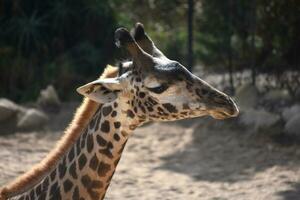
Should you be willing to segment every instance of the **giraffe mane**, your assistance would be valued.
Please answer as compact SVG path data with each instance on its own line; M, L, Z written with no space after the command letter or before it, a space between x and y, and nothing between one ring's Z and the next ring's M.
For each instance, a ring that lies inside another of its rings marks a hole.
M19 195L37 183L56 166L57 163L70 147L74 144L85 128L98 108L102 105L86 98L84 98L83 102L77 109L73 118L71 122L64 132L63 136L57 143L55 148L39 163L34 166L28 171L9 184L0 189L0 200L5 200L8 198ZM118 72L118 68L108 65L105 69L100 78L112 78L117 76Z

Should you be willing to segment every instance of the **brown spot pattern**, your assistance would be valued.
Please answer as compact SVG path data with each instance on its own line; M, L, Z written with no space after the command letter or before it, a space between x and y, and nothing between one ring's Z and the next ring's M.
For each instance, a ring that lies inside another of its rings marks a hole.
M50 177L51 181L55 181L54 180L56 176L56 169L55 169L51 172Z
M94 154L94 155L91 159L89 165L90 168L95 171L97 169L99 162L99 160L96 154Z
M166 104L162 104L163 107L167 109L170 113L177 113L178 111L175 106L169 103L164 103Z
M114 136L113 136L116 141L119 141L120 140L120 136L116 133L115 132Z
M133 110L127 110L127 116L131 118L134 118L135 114L131 111Z
M76 166L76 161L74 161L71 165L69 169L69 172L71 176L75 179L79 178L77 177Z
M109 148L107 148L99 150L100 153L106 156L111 159L112 157L113 159L113 156Z
M87 162L87 159L85 155L86 154L81 154L78 160L79 171L80 169L81 171Z
M79 195L79 191L78 186L76 186L73 192L72 199L73 200L79 200L80 196Z
M99 176L102 177L106 176L106 174L109 170L110 171L111 168L110 165L105 163L101 161L99 164L98 169L97 171Z
M116 117L117 113L118 112L114 111L111 113L111 117Z
M99 146L104 146L108 143L107 142L101 135L97 135L96 138L96 140Z
M107 107L103 107L102 110L103 116L108 116L112 111L112 107L110 106L105 106Z
M70 191L72 189L73 185L73 183L68 179L66 179L63 184L64 190L66 193Z
M67 168L66 167L66 159L63 159L63 162L59 164L58 168L59 178L62 179L66 173Z
M105 132L103 133L108 133L110 130L110 126L109 121L105 120L101 125L101 131Z
M81 179L81 181L83 185L88 191L88 193L91 193L92 190L97 189L103 187L103 183L101 181L95 180L93 180L89 177L91 176L85 175L83 175ZM94 195L89 194L92 196Z
M86 143L87 147L87 152L90 153L91 153L91 152L94 147L94 142L93 135L89 134L87 137Z
M120 122L114 122L114 126L116 129L120 128L121 124Z

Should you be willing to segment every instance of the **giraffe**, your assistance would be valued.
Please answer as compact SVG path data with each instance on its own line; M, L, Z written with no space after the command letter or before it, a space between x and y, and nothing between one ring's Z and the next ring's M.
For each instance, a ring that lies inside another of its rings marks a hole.
M85 200L103 199L118 164L127 141L135 129L146 122L155 121L170 121L209 115L217 119L223 119L237 116L239 111L234 101L227 95L214 88L190 72L178 62L168 59L155 45L144 29L142 23L137 23L132 34L125 28L116 29L115 35L116 45L127 50L132 58L132 61L121 63L119 68L108 66L101 78L80 87L76 90L85 97L84 102L77 111L73 121L55 150L47 156L43 162L17 180L3 188L0 193L0 200L13 199L25 200L34 199L64 199Z

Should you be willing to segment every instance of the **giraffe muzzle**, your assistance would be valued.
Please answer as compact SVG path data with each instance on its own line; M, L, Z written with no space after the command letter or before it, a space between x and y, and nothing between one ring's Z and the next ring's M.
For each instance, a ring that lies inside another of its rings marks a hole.
M213 118L220 119L224 119L233 117L237 117L239 113L239 111L238 107L232 98L226 95L225 97L218 97L214 99L215 106L214 107L210 113Z

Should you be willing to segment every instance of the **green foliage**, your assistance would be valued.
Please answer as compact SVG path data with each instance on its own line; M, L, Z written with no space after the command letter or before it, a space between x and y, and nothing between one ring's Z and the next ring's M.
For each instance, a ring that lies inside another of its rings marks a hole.
M129 0L123 1L119 0L115 0L114 6L117 14L117 18L120 25L128 27L132 27L138 21L143 23L147 29L148 34L149 34L157 46L169 57L180 61L186 64L186 41L187 34L186 27L187 29L186 21L187 1L179 0L170 1L168 0Z
M258 0L252 1L242 0L238 1L228 0L224 1L214 0L202 0L201 14L196 16L196 34L195 38L196 44L196 51L199 59L205 66L213 66L218 70L222 66L228 66L228 59L232 59L232 64L235 70L248 69L254 64L257 71L262 71L266 72L275 71L283 71L289 69L299 69L300 58L297 55L300 49L300 41L299 37L300 29L300 2L296 0L287 1L273 0Z
M186 64L187 58L187 18L188 4L187 0L46 0L36 0L16 1L0 0L0 95L5 96L17 101L35 100L40 89L51 83L57 88L60 96L65 100L72 98L76 95L74 88L88 81L96 78L107 63L113 63L121 57L121 51L115 52L113 36L114 30L119 26L131 27L138 21L144 23L148 33L159 47L169 58L174 59ZM194 58L196 63L200 63L207 69L232 72L236 70L250 69L254 72L266 72L275 71L279 72L290 69L299 70L300 57L298 53L300 49L300 0L294 0L285 1L279 0L238 0L203 0L194 2Z
M275 66L275 70L280 71L288 69L299 69L300 58L298 54L300 46L300 40L299 36L300 32L300 2L296 0L283 1L275 0L271 1L261 0L258 5L257 12L259 22L257 30L257 34L262 40L263 46L261 50L262 54L259 62L263 63L263 69L266 70Z
M96 78L106 64L114 60L115 48L113 44L113 32L117 26L116 19L116 15L109 1L91 0L47 0L45 1L33 0L27 1L0 1L4 6L6 12L0 12L1 25L0 38L0 95L5 96L17 101L23 101L32 100L36 98L40 89L50 83L56 86L63 99L68 99L70 95L75 93L74 88L90 79Z

